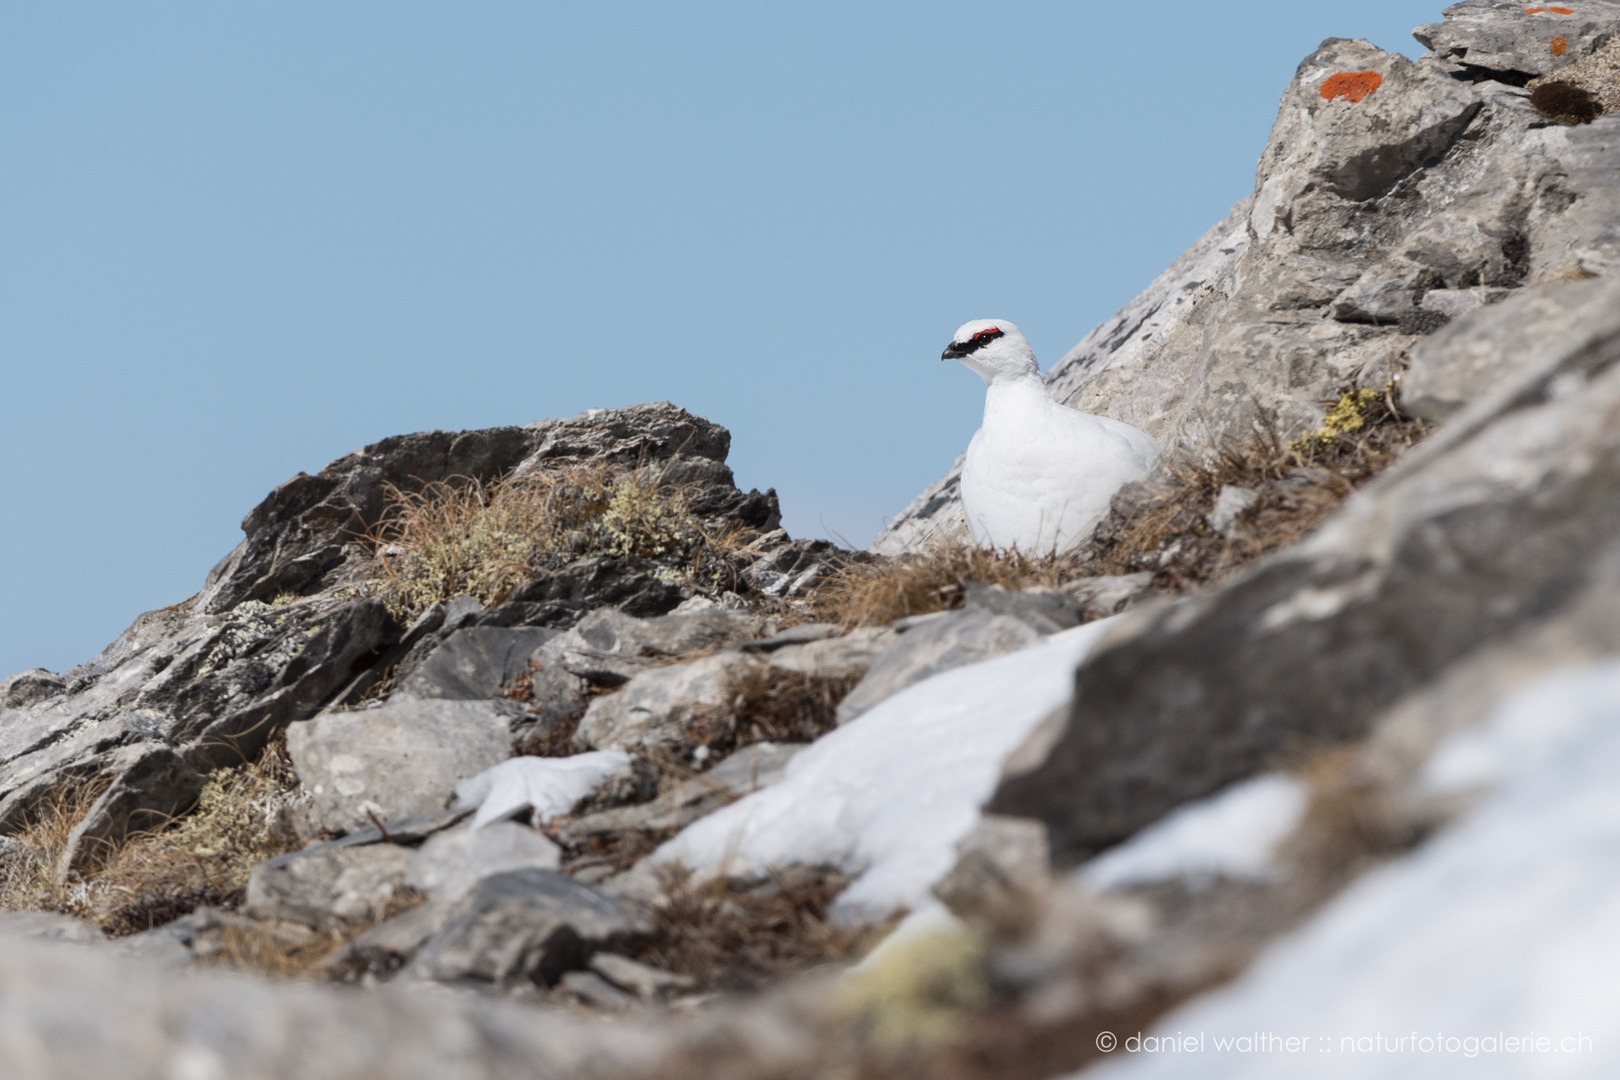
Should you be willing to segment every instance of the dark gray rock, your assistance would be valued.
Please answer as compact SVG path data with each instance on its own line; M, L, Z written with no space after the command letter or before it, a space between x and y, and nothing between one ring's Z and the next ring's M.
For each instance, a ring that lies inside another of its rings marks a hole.
M1573 603L1607 561L1620 555L1620 430L1611 422L1620 401L1620 307L1589 312L1557 348L1454 418L1445 430L1354 496L1322 532L1212 593L1134 612L1097 646L1077 672L1074 704L1010 760L990 811L1039 818L1047 824L1057 859L1070 861L1120 840L1174 807L1262 769L1290 746L1327 744L1363 736L1376 712L1465 654Z
M288 727L288 749L303 787L311 793L309 812L314 826L337 834L371 825L373 816L380 820L444 811L457 781L483 771L511 755L511 717L494 702L399 698L373 708L329 713Z
M441 930L448 915L448 907L430 900L381 922L370 928L323 961L320 968L331 977L341 981L353 981L365 975L382 976L396 972L411 960L428 940Z
M638 619L610 607L594 611L558 639L552 651L565 670L598 686L620 686L638 673L663 665L688 654L717 649L759 637L765 623L761 618L747 613L716 608L688 613L676 613L648 619Z
M609 606L635 617L652 617L672 611L683 599L680 587L660 577L657 564L633 557L595 557L573 563L514 590L507 602L492 610L483 620L488 625L541 625L571 627L585 612Z
M111 786L100 796L70 833L56 869L59 880L97 865L132 834L162 828L170 819L192 809L206 780L172 748L163 744L145 743L123 747L109 754L101 765L113 778Z
M308 852L328 847L348 847L386 842L403 845L413 845L460 823L475 813L475 808L460 808L411 815L382 821L381 826L373 825L347 833L338 839L304 848Z
M863 679L837 706L837 722L844 725L903 688L946 670L999 656L1025 647L1040 640L1040 633L1019 617L965 609L942 614L908 630L873 663Z
M629 944L643 931L618 905L585 886L553 871L527 868L486 877L453 908L442 929L424 944L405 970L406 976L443 982L473 982L504 989L530 982L554 985L566 971L582 969L593 952Z
M321 931L339 931L346 926L376 922L403 887L413 852L390 843L296 852L269 860L253 869L246 892L244 913L256 919L295 922Z
M1551 11L1544 5L1529 15L1528 5L1506 0L1467 0L1445 7L1443 23L1420 26L1413 31L1414 37L1441 58L1466 70L1522 83L1532 76L1550 74L1593 52L1620 30L1620 5L1607 0L1598 0L1572 5L1568 13ZM1562 38L1562 48L1555 48L1553 38Z
M530 654L558 634L556 630L544 628L503 628L473 626L454 631L433 650L422 664L396 684L395 694L415 697L467 700L497 697L521 674L527 672Z
M963 609L982 611L995 615L1007 615L1018 619L1043 636L1079 625L1083 615L1082 606L1062 592L1035 588L1013 591L999 586L976 582L966 584Z
M843 631L837 624L813 622L797 624L768 637L755 641L741 643L737 646L741 651L761 653L770 652L784 646L808 643L838 637Z
M507 427L467 432L432 431L387 438L334 461L313 476L301 473L277 488L241 522L245 540L211 572L198 606L207 613L225 612L245 600L265 600L283 592L309 592L352 557L363 557L354 543L381 519L390 485L409 490L455 477L487 481L509 473L537 449L544 435L533 428Z

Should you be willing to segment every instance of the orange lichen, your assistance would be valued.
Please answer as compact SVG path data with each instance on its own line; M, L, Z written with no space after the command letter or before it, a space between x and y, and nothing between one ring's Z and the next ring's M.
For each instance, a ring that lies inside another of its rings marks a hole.
M1342 97L1353 103L1360 102L1379 88L1382 82L1382 77L1377 71L1364 71L1360 72L1342 72L1331 75L1321 83L1320 92L1323 99L1332 100Z
M1552 55L1557 56L1563 55L1567 49L1567 43L1563 35L1552 37L1550 44Z
M1543 7L1536 7L1532 8L1525 8L1525 14L1539 14L1545 12L1547 9Z
M1574 14L1574 10L1569 8L1553 6L1548 8L1547 10L1553 13L1564 15Z

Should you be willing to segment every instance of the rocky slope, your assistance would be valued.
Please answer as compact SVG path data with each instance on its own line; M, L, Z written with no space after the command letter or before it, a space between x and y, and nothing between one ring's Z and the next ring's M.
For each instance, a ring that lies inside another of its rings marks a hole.
M1066 401L1136 422L1192 460L1215 460L1260 427L1309 431L1347 387L1373 388L1435 426L1306 539L1190 594L1147 600L1135 578L1060 580L1022 589L1008 564L962 557L928 613L856 626L822 620L853 574L903 590L914 568L782 534L774 494L735 490L725 429L662 403L492 431L398 436L287 482L244 520L244 540L189 601L143 616L98 658L68 673L23 672L0 686L0 897L25 910L0 916L0 1059L8 1076L1057 1077L1115 1049L1104 1035L1283 1031L1329 1041L1436 1028L1476 1039L1469 1070L1518 1075L1526 1057L1478 1052L1480 1036L1528 1028L1578 1043L1561 1062L1573 1076L1612 1073L1617 1050L1599 1038L1613 1006L1614 747L1620 487L1620 115L1575 123L1530 103L1549 75L1602 83L1620 4L1538 9L1466 0L1417 35L1432 51L1416 63L1352 41L1325 41L1289 86L1251 197L1047 376ZM1114 1070L1234 1075L1297 1067L1289 1057L1131 1053ZM902 553L949 527L955 492L949 476L900 516L873 548ZM1235 539L1260 527L1253 493L1227 488L1184 534ZM1313 1071L1382 1076L1407 1060L1311 1045ZM561 528L516 542L495 514L538 506ZM413 506L455 541L441 552L400 523Z

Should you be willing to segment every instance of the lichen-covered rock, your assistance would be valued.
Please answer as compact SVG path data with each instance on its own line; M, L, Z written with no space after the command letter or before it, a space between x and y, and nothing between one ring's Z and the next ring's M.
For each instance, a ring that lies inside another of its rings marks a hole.
M761 661L737 652L726 652L687 663L655 668L634 676L618 692L594 699L587 709L574 738L578 745L594 749L623 749L633 751L678 743L690 726L729 708L734 680L759 665Z
M1444 22L1417 27L1413 35L1441 60L1458 65L1463 71L1521 82L1532 76L1549 74L1588 55L1620 31L1620 5L1610 0L1586 0L1570 6L1529 5L1515 0L1463 0L1444 9Z
M249 880L243 911L254 918L295 922L323 931L337 931L348 925L371 923L379 919L405 883L407 868L413 853L407 848L385 843L350 847L328 847L281 856L255 867Z

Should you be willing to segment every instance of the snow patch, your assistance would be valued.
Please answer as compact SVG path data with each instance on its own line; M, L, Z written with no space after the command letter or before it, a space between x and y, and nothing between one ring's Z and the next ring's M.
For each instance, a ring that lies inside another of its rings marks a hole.
M1185 878L1195 880L1219 877L1266 881L1275 876L1272 858L1276 845L1298 826L1308 799L1305 785L1296 778L1279 774L1266 774L1232 786L1215 795L1180 808L1126 842L1087 862L1074 873L1076 883L1100 891L1130 885Z
M928 889L955 865L955 844L972 829L998 781L1002 763L1043 719L1070 699L1075 669L1111 620L1102 620L1064 632L1012 654L945 672L906 688L810 746L787 765L784 780L692 824L651 856L657 863L678 861L699 872L757 875L792 865L828 865L859 876L834 904L834 916L846 921L881 918L902 907L918 910L933 902Z
M564 814L608 779L629 769L634 758L621 750L605 750L558 758L527 756L511 758L455 785L455 807L461 809L478 806L472 825L475 830L507 818L525 808L532 808L537 821L543 822Z
M1356 882L1297 933L1277 943L1237 982L1165 1017L1156 1033L1202 1032L1210 1048L1215 1038L1267 1033L1310 1036L1308 1072L1314 1077L1357 1078L1423 1076L1509 1077L1620 1076L1620 1041L1613 1034L1620 1003L1620 724L1620 662L1611 661L1540 682L1506 701L1481 728L1450 740L1433 760L1432 781L1475 785L1488 775L1498 784L1472 811L1415 853ZM1148 1055L1113 1061L1085 1077L1281 1078L1301 1075L1301 1055L1218 1053ZM1546 1039L1541 1051L1518 1040Z

